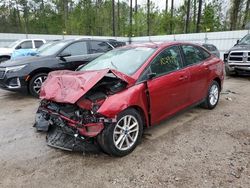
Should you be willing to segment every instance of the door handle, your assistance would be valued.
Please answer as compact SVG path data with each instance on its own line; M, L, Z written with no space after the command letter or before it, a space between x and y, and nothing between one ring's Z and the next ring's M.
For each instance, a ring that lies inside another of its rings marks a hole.
M180 76L179 79L180 81L185 80L189 77L187 76Z

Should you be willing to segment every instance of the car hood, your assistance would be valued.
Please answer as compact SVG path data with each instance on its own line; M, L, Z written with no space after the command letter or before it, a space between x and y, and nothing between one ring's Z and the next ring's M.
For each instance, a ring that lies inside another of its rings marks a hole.
M42 86L40 94L40 98L57 102L62 103L68 103L73 104L76 102L85 94L99 81L108 74L110 73L114 75L120 79L131 85L135 83L134 79L118 71L109 69L101 69L103 70L89 71L70 71L66 70L62 71L56 71L49 73L48 77Z
M232 51L241 51L244 50L242 51L246 50L250 50L250 45L237 45L233 47L229 50Z
M52 58L49 56L29 56L25 57L22 57L15 60L9 60L4 62L0 64L0 67L6 67L15 66L27 64L34 63L42 62L47 61L45 60Z
M11 48L0 48L0 55L10 55L13 51L13 49Z

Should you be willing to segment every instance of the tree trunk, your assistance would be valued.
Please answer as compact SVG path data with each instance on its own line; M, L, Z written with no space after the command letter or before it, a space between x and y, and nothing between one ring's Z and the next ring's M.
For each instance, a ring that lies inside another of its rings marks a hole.
M199 0L198 14L197 19L196 32L199 33L200 31L200 22L201 18L202 6L202 0Z
M242 29L247 29L245 27L247 23L247 19L249 18L250 10L249 11L250 7L250 0L247 0L246 5L244 16L242 27Z
M137 15L138 11L138 7L137 0L135 0L135 33L137 37L138 33L138 13Z
M132 19L133 13L133 9L132 4L133 6L132 1L134 0L130 0L130 14L129 25L130 23L129 32L130 41L131 43L132 31Z
M232 10L230 18L232 19L230 19L231 21L230 26L230 30L235 30L237 25L237 21L239 10L240 5L241 1L242 0L233 0L232 5Z
M115 33L115 0L112 0L112 26L113 36L117 35Z
M170 29L170 34L173 34L173 21L174 7L174 0L171 0L171 16Z
M147 0L147 36L151 35L150 34L150 0Z
M118 0L117 5L117 34L119 37L120 33L120 0Z
M185 33L188 33L189 31L189 24L190 10L190 0L188 0L187 3L187 11L186 18L185 29Z
M196 23L196 13L197 5L197 1L195 0L194 0L193 4L194 2L193 7L194 7L193 12L193 25L194 27ZM194 28L195 31L195 26Z
M168 0L166 0L165 12L167 13L168 11Z

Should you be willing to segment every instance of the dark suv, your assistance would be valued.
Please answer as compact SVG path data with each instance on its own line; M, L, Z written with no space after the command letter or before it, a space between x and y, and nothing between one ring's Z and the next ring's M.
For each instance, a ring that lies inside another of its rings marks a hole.
M69 39L55 42L42 50L35 56L31 57L26 57L12 61L7 61L0 64L0 88L13 91L29 92L32 95L38 97L40 90L42 84L47 77L48 73L55 70L61 70L65 69L70 70L75 70L78 66L83 65L89 62L104 53L116 47L120 46L125 45L125 43L112 40L101 40L79 39Z
M240 40L238 40L234 47L232 47L229 51L224 54L224 58L226 75L231 76L229 75L242 74L250 74L250 34L248 34Z

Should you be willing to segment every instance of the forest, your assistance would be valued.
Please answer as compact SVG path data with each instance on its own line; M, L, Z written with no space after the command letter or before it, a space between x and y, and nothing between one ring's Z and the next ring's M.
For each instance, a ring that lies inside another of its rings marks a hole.
M179 6L175 6L175 0L161 0L165 2L165 7L158 7L154 0L144 0L145 4L140 4L135 0L5 0L0 3L0 33L55 34L65 34L105 36L144 36L188 33L222 31L246 29L246 24L250 22L250 0L183 0Z

